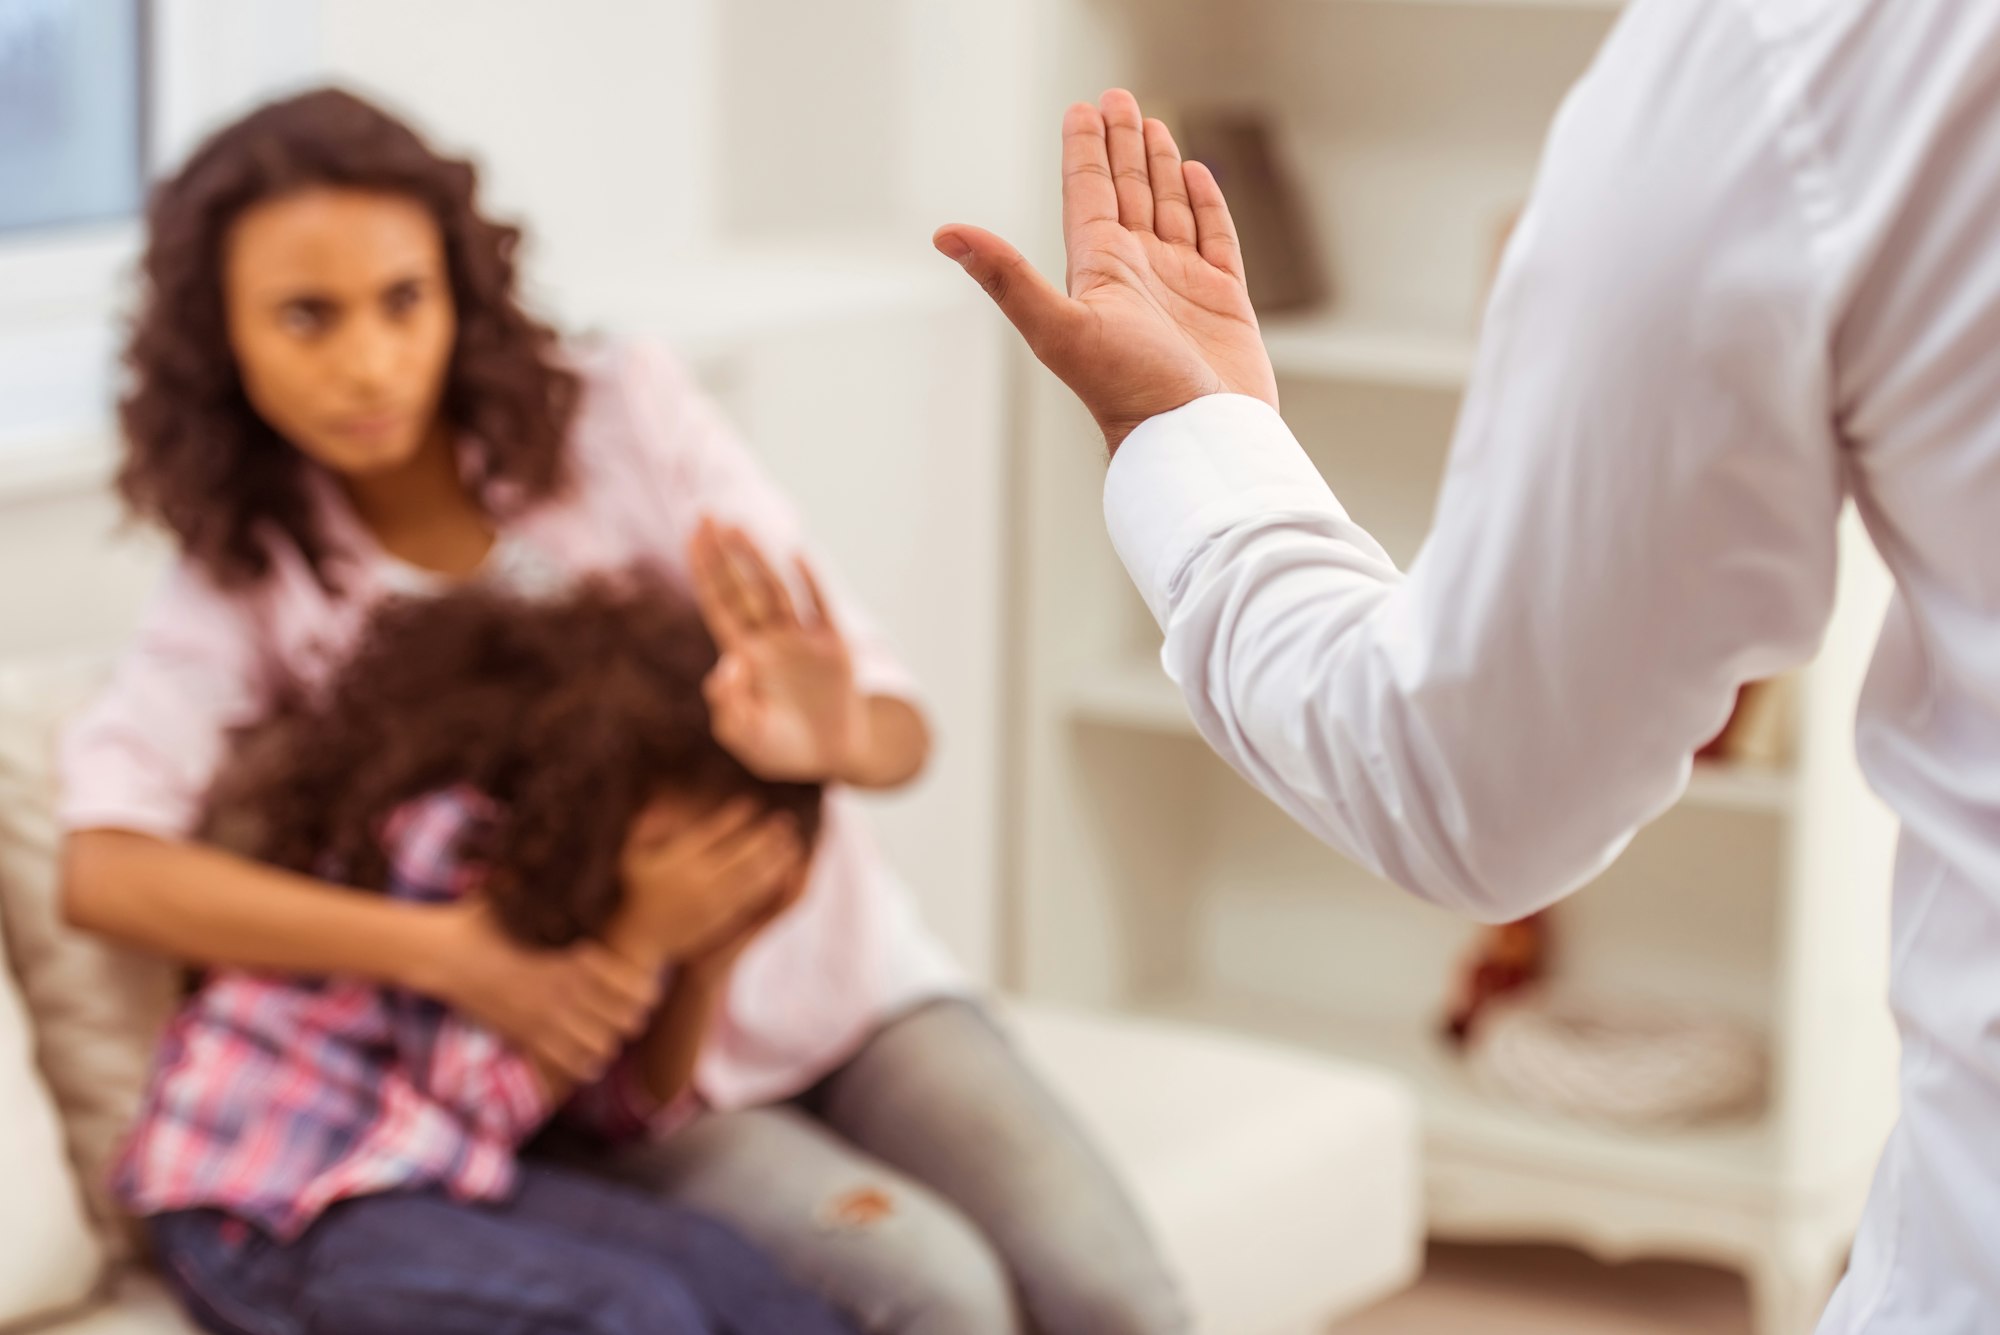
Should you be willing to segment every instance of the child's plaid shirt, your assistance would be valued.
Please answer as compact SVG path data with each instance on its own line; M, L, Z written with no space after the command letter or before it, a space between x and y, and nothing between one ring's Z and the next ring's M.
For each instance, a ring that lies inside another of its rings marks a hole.
M192 1208L218 1208L287 1241L304 1232L325 1208L342 1199L436 1184L465 1200L502 1200L514 1189L517 1151L556 1111L530 1062L492 1032L431 1000L357 979L292 977L221 969L212 973L172 1023L163 1041L141 1114L113 1173L121 1201L139 1216ZM432 904L458 899L476 889L479 871L457 855L465 833L491 811L479 795L459 788L413 802L394 815L383 830L391 866L388 894ZM627 1054L598 1082L579 1091L562 1110L564 1118L615 1141L671 1129L691 1115L691 1098L662 1111L646 1097Z

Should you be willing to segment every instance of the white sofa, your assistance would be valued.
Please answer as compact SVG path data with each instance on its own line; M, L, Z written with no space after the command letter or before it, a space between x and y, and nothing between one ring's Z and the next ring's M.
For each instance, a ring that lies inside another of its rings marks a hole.
M1383 1076L1223 1035L1025 1004L1009 1007L1012 1026L1122 1169L1190 1290L1203 1330L1219 1335L1306 1335L1409 1282L1419 1265L1421 1233L1417 1122L1410 1098ZM95 672L72 664L0 669L0 935L6 966L0 973L0 1249L0 1332L45 1331L69 1335L165 1335L192 1330L133 1255L126 1230L95 1184L138 1094L153 1036L173 1002L170 970L70 932L57 921L49 753L59 725L95 686Z

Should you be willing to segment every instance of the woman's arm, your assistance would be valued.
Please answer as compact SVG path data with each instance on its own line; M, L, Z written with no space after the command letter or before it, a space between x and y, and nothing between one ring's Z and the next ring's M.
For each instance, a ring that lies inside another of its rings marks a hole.
M421 905L354 891L254 863L219 850L118 830L84 830L69 836L64 853L63 909L70 924L170 957L200 964L311 975L350 974L433 997L478 1019L534 1055L538 1064L574 1079L593 1077L643 1023L658 1002L657 971L643 970L595 942L560 952L524 950L505 939L477 905Z
M198 964L308 974L351 974L434 996L442 983L449 926L445 915L423 906L332 887L303 876L259 865L213 848L118 830L86 830L70 835L65 847L62 907L69 924L152 952Z
M891 790L913 782L927 768L933 739L928 721L920 710L904 698L881 695L864 697L862 704L865 719L859 739L837 781L858 789Z

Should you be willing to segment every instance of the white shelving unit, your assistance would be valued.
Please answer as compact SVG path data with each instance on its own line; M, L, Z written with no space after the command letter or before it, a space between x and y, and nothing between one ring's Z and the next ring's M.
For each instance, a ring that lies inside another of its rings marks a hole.
M1311 840L1212 756L1157 662L1158 634L1103 537L1100 450L1087 419L1044 374L1028 372L1017 496L1018 638L1011 976L1031 995L1174 1017L1284 1040L1401 1073L1426 1107L1430 1225L1437 1236L1470 1241L1556 1241L1612 1259L1657 1254L1718 1262L1746 1273L1762 1335L1805 1335L1838 1274L1894 1104L1894 1040L1884 998L1891 822L1857 775L1851 741L1853 701L1886 596L1886 578L1855 524L1843 535L1843 593L1821 657L1801 675L1794 763L1779 771L1700 765L1681 800L1603 878L1557 910L1559 972L1578 984L1722 1008L1768 1033L1775 1072L1769 1108L1745 1124L1661 1134L1600 1128L1529 1113L1476 1092L1436 1033L1451 976L1475 929L1414 900ZM1422 546L1477 343L1478 315L1502 223L1528 195L1541 140L1561 98L1616 21L1618 5L1577 0L1039 0L1044 66L1036 99L1051 125L1065 103L1118 83L1170 109L1251 105L1269 112L1310 210L1338 295L1329 311L1265 322L1289 421L1353 514L1405 565ZM1056 216L1053 173L1034 159L1046 215ZM1050 234L1039 257L1059 272Z
M1470 377L1477 344L1471 337L1400 329L1330 316L1319 318L1276 318L1265 322L1264 334L1275 368L1284 376L1434 390L1460 391Z

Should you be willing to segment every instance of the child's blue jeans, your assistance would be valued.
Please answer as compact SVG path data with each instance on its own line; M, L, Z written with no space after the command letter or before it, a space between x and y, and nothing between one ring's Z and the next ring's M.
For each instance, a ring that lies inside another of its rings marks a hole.
M232 1335L852 1335L852 1328L821 1300L789 1281L764 1255L724 1226L689 1210L560 1168L525 1164L516 1198L496 1205L459 1203L436 1191L399 1193L338 1203L295 1243L283 1244L216 1211L187 1211L156 1217L150 1225L164 1269L192 1316L207 1330Z

